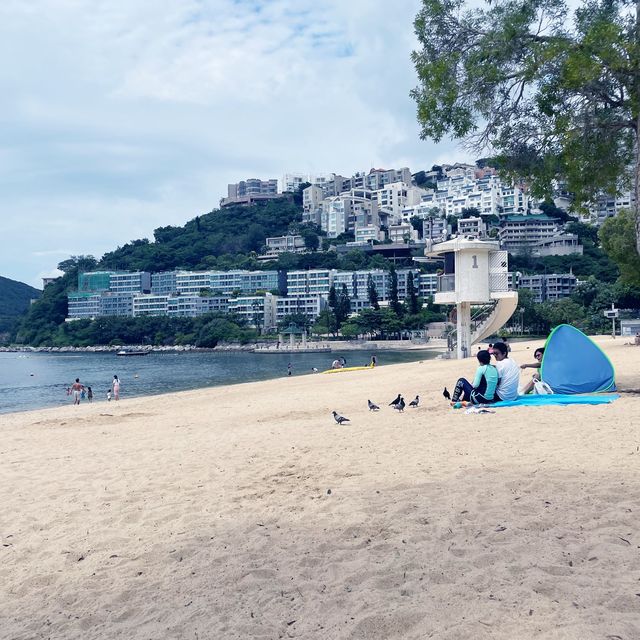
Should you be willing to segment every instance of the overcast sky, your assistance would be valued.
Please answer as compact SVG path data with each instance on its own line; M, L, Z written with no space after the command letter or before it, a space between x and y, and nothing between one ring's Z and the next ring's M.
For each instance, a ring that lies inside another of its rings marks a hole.
M424 169L435 163L469 159L451 143L420 142L414 104L408 95L416 80L409 54L415 46L412 23L421 0L155 0L1 0L0 5L0 203L0 275L41 287L40 277L54 274L56 264L70 255L91 254L98 256L135 238L150 237L155 227L182 223L217 206L229 183L250 177L279 178L286 172L335 172L347 175L374 167Z

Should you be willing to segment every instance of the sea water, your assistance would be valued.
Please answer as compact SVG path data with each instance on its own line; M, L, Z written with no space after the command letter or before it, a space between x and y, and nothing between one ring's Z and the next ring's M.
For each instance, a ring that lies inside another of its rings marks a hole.
M122 398L152 395L184 390L284 377L288 376L288 364L291 363L292 376L313 374L313 367L321 371L329 368L336 357L343 356L347 361L347 366L361 366L369 363L371 354L375 353L378 366L434 358L438 352L430 350L385 351L346 351L329 353L257 354L249 352L152 352L145 356L119 357L112 353L0 353L0 414L73 403L66 391L77 377L86 386L92 386L94 402L106 402L114 373L121 380L120 393Z

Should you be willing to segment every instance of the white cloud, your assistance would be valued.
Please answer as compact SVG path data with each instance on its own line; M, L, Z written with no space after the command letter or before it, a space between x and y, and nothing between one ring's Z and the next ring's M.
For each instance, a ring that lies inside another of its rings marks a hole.
M411 25L421 0L398 0L391 6L383 0L327 0L321 3L304 0L155 0L5 0L0 5L0 54L6 62L0 69L0 123L4 133L0 148L0 212L4 231L0 239L0 274L29 282L67 256L49 253L62 246L74 254L100 254L137 237L150 237L155 227L181 223L216 206L228 183L248 177L278 177L286 171L335 171L346 175L374 166L424 168L445 157L451 161L468 157L449 143L437 147L419 140L414 106L408 95L416 79L409 57L415 43Z

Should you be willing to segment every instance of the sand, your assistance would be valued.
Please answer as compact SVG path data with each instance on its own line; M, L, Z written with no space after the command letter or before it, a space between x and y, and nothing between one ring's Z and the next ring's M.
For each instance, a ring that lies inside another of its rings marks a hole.
M469 415L450 409L441 396L442 386L474 372L474 360L412 363L333 375L310 375L147 398L88 404L0 416L0 635L3 639L68 638L184 639L279 638L366 639L640 639L640 396L625 394L612 405L500 409L493 415ZM616 366L620 388L640 388L639 350L620 339L599 339ZM386 405L400 391L409 399L420 393L421 406L399 415ZM514 360L531 362L534 344L514 345ZM350 424L338 427L331 418L333 408L352 419ZM368 413L367 398L384 405L379 413Z

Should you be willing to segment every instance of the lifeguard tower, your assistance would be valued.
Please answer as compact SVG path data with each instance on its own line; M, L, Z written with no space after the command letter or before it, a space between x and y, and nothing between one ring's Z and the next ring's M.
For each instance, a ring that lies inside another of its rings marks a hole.
M458 237L435 245L425 252L426 256L444 261L444 273L438 277L438 291L434 297L434 303L456 305L456 353L458 358L464 358L471 355L471 346L498 331L510 318L516 309L518 301L518 293L508 289L508 253L500 250L497 242Z

